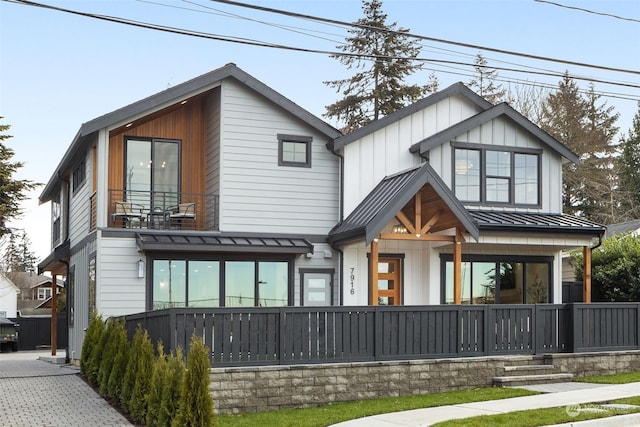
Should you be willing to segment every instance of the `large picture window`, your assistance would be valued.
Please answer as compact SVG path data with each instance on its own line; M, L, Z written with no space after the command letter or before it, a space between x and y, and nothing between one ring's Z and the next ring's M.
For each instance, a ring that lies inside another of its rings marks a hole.
M462 269L462 304L526 304L547 303L552 300L552 257L500 257L475 255L477 256L463 256ZM453 303L453 263L451 255L443 255L441 259L443 291L442 296L442 303L449 304Z
M540 202L540 155L539 150L523 150L507 148L489 149L473 144L451 143L454 147L454 191L457 198L463 202L497 204L507 204L533 206L538 206Z
M190 260L152 259L152 294L151 301L152 309L159 309L175 307L219 307L288 306L290 302L292 260L223 259L213 260Z
M180 189L180 141L172 140L135 138L126 138L125 188L127 201L143 205L149 209L158 208L163 210L178 203L178 193Z

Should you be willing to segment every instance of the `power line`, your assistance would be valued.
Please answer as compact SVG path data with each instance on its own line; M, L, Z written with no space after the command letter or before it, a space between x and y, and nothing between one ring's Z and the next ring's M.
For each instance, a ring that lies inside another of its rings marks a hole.
M621 20L640 23L639 19L624 17L613 14L603 12L599 12L579 7L566 5L545 0L533 0L541 3L546 3L555 6L568 9L576 10L592 14L603 16L610 17Z
M316 53L335 56L348 56L369 59L408 59L404 57L339 52L324 50L305 48L276 44L245 38L225 36L165 26L111 16L78 11L25 0L4 0L2 1L48 9L115 23L176 34L233 43L310 53ZM532 71L503 67L489 67L497 70L555 77L563 77L565 73L538 71ZM571 78L590 82L635 88L640 88L640 85L629 83L613 82L600 79L570 75ZM477 65L458 61L450 61L431 58L410 58L414 60L432 64L438 64L468 66L475 66ZM236 2L227 2L220 0L224 3L238 3Z
M231 0L209 0L209 1L232 5L247 8L294 17L341 25L391 33L441 43L450 44L458 46L483 50L504 54L551 62L563 63L564 64L611 71L640 75L640 71L591 64L541 56L493 48L477 45L429 37L403 31L384 29L353 23L303 14L271 8L244 3Z

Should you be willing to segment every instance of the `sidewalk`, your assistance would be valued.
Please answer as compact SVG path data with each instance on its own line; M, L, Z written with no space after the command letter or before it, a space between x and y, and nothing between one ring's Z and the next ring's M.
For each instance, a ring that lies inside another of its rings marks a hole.
M376 415L348 421L336 424L332 427L390 427L394 426L413 427L420 427L427 426L444 421L484 415L491 415L524 410L566 406L570 409L580 410L580 405L607 401L640 395L640 383L633 383L618 385L575 383L562 383L543 386L526 387L542 392L544 394L506 399L436 407ZM625 426L640 426L640 414L627 415L567 424L573 426Z
M22 427L41 426L54 427L71 426L75 427L98 426L131 426L132 424L93 390L79 375L79 367L64 363L64 350L52 359L49 351L23 351L11 353L0 353L0 425L8 427Z

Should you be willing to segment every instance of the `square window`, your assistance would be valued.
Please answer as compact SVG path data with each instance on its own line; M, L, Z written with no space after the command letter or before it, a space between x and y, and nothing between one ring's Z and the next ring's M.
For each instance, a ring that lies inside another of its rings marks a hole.
M310 137L286 135L278 135L278 165L283 166L311 167L311 144L312 138Z

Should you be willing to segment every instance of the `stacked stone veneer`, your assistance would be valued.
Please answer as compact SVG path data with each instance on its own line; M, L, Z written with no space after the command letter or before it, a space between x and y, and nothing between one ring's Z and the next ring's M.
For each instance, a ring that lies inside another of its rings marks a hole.
M381 397L431 393L462 389L492 386L493 377L502 375L505 363L537 364L541 362L554 365L557 372L572 373L577 377L640 370L640 351L620 352L518 356L483 357L379 362L231 368L212 368L210 376L210 391L214 399L217 413L236 413L264 411L295 407L305 407L337 402L352 401Z

